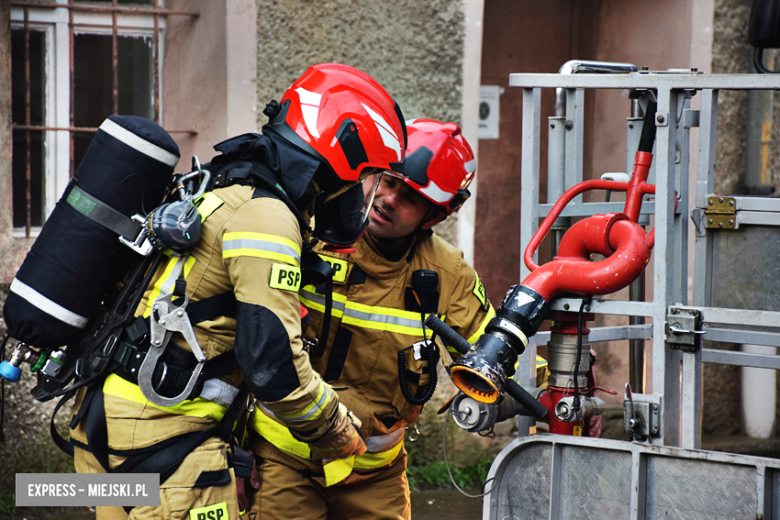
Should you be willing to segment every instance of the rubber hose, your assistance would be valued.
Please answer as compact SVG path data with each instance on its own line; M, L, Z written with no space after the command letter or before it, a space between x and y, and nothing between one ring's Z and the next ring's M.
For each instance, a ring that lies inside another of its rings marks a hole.
M433 314L432 314L425 320L425 325L436 333L441 337L445 344L454 348L462 355L466 355L472 347L472 345L446 324Z
M522 405L525 409L529 411L533 417L540 420L546 417L548 413L548 409L512 379L507 378L505 381L505 388L506 392Z

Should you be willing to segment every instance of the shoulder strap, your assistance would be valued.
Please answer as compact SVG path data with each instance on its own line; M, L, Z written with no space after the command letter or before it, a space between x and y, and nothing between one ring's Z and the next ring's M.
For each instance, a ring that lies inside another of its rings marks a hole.
M212 180L208 190L225 187L235 184L252 185L266 189L276 198L282 201L295 216L298 221L302 231L311 231L310 226L297 207L287 194L276 176L266 165L260 162L240 159L235 161L214 165L210 162L206 167L212 172Z

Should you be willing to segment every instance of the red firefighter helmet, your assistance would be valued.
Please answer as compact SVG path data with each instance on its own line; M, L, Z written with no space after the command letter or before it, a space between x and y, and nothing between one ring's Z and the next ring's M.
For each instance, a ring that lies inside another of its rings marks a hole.
M449 215L457 211L464 202L471 196L467 189L474 177L476 169L476 162L472 149L462 134L460 126L451 122L445 123L431 119L415 119L407 122L408 142L403 170L403 179L408 185L440 207Z
M350 66L338 64L319 64L311 67L291 85L282 97L280 113L271 119L270 128L299 148L329 164L338 178L343 181L358 181L364 168L401 169L406 145L406 130L402 113L393 99L375 80L365 73Z

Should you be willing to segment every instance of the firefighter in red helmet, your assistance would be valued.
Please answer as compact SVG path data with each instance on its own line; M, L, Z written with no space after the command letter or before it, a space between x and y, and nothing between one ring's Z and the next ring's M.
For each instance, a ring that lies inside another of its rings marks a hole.
M323 464L313 461L313 450L261 409L250 420L250 438L259 462L260 489L253 502L257 519L381 518L408 519L411 514L404 444L406 426L414 423L431 393L431 369L441 353L434 351L431 364L424 348L416 351L407 348L424 339L423 318L436 313L471 343L484 333L484 327L495 314L477 274L463 259L462 253L431 232L432 227L460 208L470 195L468 189L476 170L475 156L457 124L427 119L407 121L408 143L402 174L400 166L364 186L366 195L377 190L370 208L368 228L352 255L317 249L335 269L331 323L325 324L326 295L322 286L304 285L299 296L313 318L303 335L312 345L310 353L314 370L336 389L343 404L360 420L368 452ZM324 341L320 331L330 329Z
M330 269L311 249L317 238L327 248L342 248L353 244L365 230L377 172L401 167L406 146L406 131L400 111L388 93L367 74L346 65L324 64L311 67L286 91L280 103L270 102L265 112L270 118L262 133L237 136L214 147L222 153L205 166L211 172L214 186L197 202L203 224L201 238L190 254L172 258L157 271L136 313L138 317L120 350L132 349L115 372L79 396L71 434L78 472L115 472L143 470L161 475L160 506L131 508L130 518L239 518L235 479L241 465L238 446L231 445L236 406L240 407L250 389L265 417L306 447L314 461L360 456L367 448L334 389L313 370L302 341L303 309L297 296L302 283L318 280L317 276ZM186 315L195 337L173 332L150 385L161 398L179 397L197 365L204 375L186 399L169 407L163 399L148 400L150 388L139 386L138 369L151 346L143 326L163 323L155 309L166 299L189 300ZM99 519L122 512L118 508L98 509ZM367 178L373 184L367 198L362 183ZM206 359L202 367L193 354L199 350Z

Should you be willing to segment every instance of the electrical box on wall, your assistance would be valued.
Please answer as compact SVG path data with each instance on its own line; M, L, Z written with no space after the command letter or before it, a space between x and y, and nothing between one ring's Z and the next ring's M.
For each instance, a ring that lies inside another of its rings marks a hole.
M500 118L499 101L500 96L504 89L499 86L480 86L480 97L479 112L478 135L479 139L499 139L499 122Z

